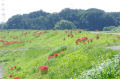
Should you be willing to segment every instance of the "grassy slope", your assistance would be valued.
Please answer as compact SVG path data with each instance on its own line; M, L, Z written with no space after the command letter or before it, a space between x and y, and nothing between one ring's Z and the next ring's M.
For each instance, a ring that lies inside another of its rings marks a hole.
M64 79L73 78L73 79L80 75L83 71L90 69L105 60L114 57L112 56L118 53L117 51L110 50L105 48L106 46L115 45L120 45L120 40L118 40L116 35L108 35L100 34L100 39L96 39L96 34L91 34L88 32L79 33L76 31L73 32L74 36L73 38L67 37L67 34L64 33L64 31L47 31L49 32L41 35L37 38L33 36L32 36L35 31L31 30L33 31L25 31L28 32L28 33L26 37L24 35L23 36L21 31L14 31L16 32L10 31L8 35L7 31L2 32L1 31L0 36L6 36L7 38L4 40L14 40L8 37L10 36L15 35L19 36L19 39L17 40L22 40L26 42L22 44L17 44L6 46L0 48L2 50L8 50L8 52L4 53L0 53L0 62L5 65L5 70L4 79L11 79L7 76L10 74L12 74L15 76L13 77L18 76L22 78L20 79ZM61 54L57 57L49 60L47 59L51 51L56 49L57 48L58 48L62 46L67 46L67 51L66 49L65 53ZM83 36L87 36L89 38L94 38L93 42L88 44L82 44L76 45L75 42L76 39ZM47 75L41 75L39 70L38 67L43 65L48 65L49 69L49 71ZM17 70L8 71L8 67L9 68L16 65L17 66ZM21 48L24 48L29 50L21 50ZM19 50L14 52L13 50L18 49L19 47ZM65 36L66 40L62 40ZM115 41L114 41L111 39L115 39ZM17 59L15 60L12 59Z

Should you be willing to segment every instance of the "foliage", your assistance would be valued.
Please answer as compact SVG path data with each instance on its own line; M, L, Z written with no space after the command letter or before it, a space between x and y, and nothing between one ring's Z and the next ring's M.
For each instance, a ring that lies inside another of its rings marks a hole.
M75 28L75 26L72 22L65 20L61 20L55 24L55 29L63 30L64 29L70 29L68 30L73 29Z
M8 19L8 21L6 23L6 27L3 28L6 29L39 29L43 30L48 29L54 29L56 23L62 20L66 20L71 22L75 25L77 29L82 29L93 30L97 30L95 29L101 30L105 27L112 26L116 26L120 25L120 13L118 12L114 13L116 12L105 12L102 10L93 8L86 10L76 9L72 9L66 8L64 9L58 13L48 13L41 10L39 11L32 12L28 14L19 15L15 15ZM65 27L61 29L66 29Z
M85 77L86 77L88 72L91 76L92 74L92 79L99 79L101 76L101 79L107 79L114 78L114 79L118 77L118 79L120 78L119 74L120 72L118 61L116 64L116 60L118 60L120 56L118 56L114 61L114 55L118 55L120 51L116 51L109 49L105 47L108 46L120 45L120 40L117 35L105 34L94 34L90 32L84 31L83 30L80 34L77 30L54 30L50 30L46 31L40 30L4 30L0 32L0 58L0 62L4 67L5 72L3 76L4 78L2 79L13 79L17 77L21 79L79 79L83 72L87 72L86 73ZM7 42L16 41L25 41L21 43L10 44L8 45L4 45L4 41L9 41ZM101 66L102 62L108 63L106 70L102 72L102 69L98 70L100 68L105 66ZM85 43L81 43L81 42L76 45L76 41L79 37L80 38L85 41ZM44 67L45 71L46 69L44 76L42 73L43 71L39 69L41 68L39 67ZM69 32L73 34L74 35L72 38L68 37ZM94 70L96 74L97 73L101 72L102 75L98 75L100 74L94 76ZM54 58L50 59L47 58L52 55L51 54L55 56ZM35 34L40 34L37 38L33 35ZM87 41L91 39L92 39L92 42L87 43L89 42ZM96 39L96 35L97 36L101 37L98 39ZM83 39L83 38L87 37L88 39L87 40ZM19 38L12 38L16 36ZM109 62L107 62L107 60L112 60ZM89 73L89 70L93 72ZM62 39L65 38L65 40ZM85 79L87 79L86 78L82 78Z
M120 26L114 27L116 26L112 26L108 27L105 27L104 26L103 31L109 31L116 32L120 32Z
M105 27L104 26L103 31L110 31L116 27L114 26L110 26L109 27Z

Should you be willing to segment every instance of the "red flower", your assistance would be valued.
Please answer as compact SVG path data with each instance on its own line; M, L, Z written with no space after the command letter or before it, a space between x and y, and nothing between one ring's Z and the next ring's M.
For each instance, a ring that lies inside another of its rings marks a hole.
M42 70L48 70L48 66L40 66L39 69Z
M120 39L120 36L116 37L119 39Z
M83 30L78 30L78 33L81 33L82 31Z
M16 68L16 66L13 67Z
M16 79L20 79L20 77L16 76L18 77L13 78Z
M55 56L49 56L48 59L51 59Z
M56 53L54 55L55 57L59 55L60 54Z
M82 37L81 40L83 41L85 41L89 38L87 37Z
M64 51L59 52L62 53L64 53Z
M13 77L13 75L11 74L9 74L9 77Z
M97 36L96 35L96 39L99 39L101 37Z
M10 68L11 70L15 68L13 67Z

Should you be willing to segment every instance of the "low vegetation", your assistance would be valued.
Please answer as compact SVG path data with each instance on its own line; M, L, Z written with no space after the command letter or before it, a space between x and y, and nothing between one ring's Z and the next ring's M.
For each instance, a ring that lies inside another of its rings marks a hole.
M4 67L4 72L3 79L119 79L120 77L120 60L119 51L114 50L106 48L107 46L111 46L120 45L120 39L118 35L106 34L96 34L89 32L91 31L75 30L51 30L47 31L41 30L43 31L35 30L4 30L0 32L0 62Z

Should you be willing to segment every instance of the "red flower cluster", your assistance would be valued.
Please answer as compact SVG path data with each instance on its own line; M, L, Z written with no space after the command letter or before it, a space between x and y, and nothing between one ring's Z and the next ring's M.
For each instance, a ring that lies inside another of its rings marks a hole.
M11 70L16 69L16 67L15 65L14 67L12 67L9 69L7 70Z
M96 39L99 39L101 37L97 36L96 35Z
M48 66L40 66L39 68L41 71L48 70Z
M24 43L24 41L6 41L5 40L4 45L9 45L19 43Z
M81 37L83 38L79 38L76 40L76 44L80 43L78 42L85 43L86 40L88 40L88 37Z
M69 32L68 37L74 37L74 36L71 32L70 34Z
M13 78L16 79L20 79L20 77L16 76L18 77Z
M63 51L59 52L61 53L56 53L52 56L49 56L48 59L51 59L58 56L60 54L65 52Z
M4 40L0 40L0 42L4 42Z
M78 33L82 33L82 30L78 30Z
M120 39L120 36L116 37L119 39Z
M10 79L12 77L14 76L11 74L9 74Z

